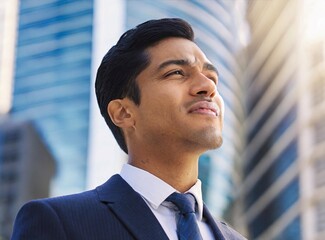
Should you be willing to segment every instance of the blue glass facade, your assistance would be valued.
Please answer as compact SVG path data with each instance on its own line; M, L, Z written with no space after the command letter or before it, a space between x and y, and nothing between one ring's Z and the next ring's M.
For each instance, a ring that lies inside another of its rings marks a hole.
M212 160L210 156L208 155L202 155L199 160L199 179L201 180L202 184L202 193L203 199L206 199L207 197L209 185L209 179L211 176Z
M273 132L270 135L261 145L259 149L257 149L255 153L251 158L245 169L245 174L249 174L259 162L263 160L263 158L276 142L295 121L297 117L297 108L298 107L294 106L290 110L275 128ZM261 126L257 125L256 128L261 130ZM275 109L277 105L275 101L274 106ZM264 124L265 122L266 121L261 122Z
M280 72L284 65L287 59L286 58L282 58L280 59L279 59L267 78L268 79L263 79L264 84L263 85L259 91L255 92L252 94L247 95L248 102L247 106L247 110L249 114L252 112L259 101L270 87L271 86L273 81L279 72ZM274 41L274 45L272 49L269 53L262 61L263 61L257 71L251 76L250 77L250 81L251 79L250 85L252 85L257 82L260 81L259 75L265 66L266 64L275 53L276 48L278 45L281 38L282 37L286 34L285 30L284 32L282 32L279 38L275 43ZM294 45L292 45L288 47L287 51L290 52L294 51ZM258 49L258 45L254 48Z
M88 140L90 86L93 16L93 0L46 0L42 1L34 0L24 0L20 2L17 45L16 54L16 64L12 115L17 119L32 119L50 149L57 162L56 176L53 183L52 190L53 195L70 193L85 189Z
M293 205L299 198L300 193L299 188L299 180L300 179L296 178L286 186L263 210L249 225L248 227L252 235L252 239L255 239L273 223Z
M297 47L295 0L291 1L249 1L247 16L251 30L251 40L247 50L247 74L246 112L247 116L246 125L246 144L245 165L242 171L245 177L244 184L244 204L243 210L247 218L249 239L271 239L275 240L286 239L301 239L303 228L301 219L305 216L299 207L302 191L300 169L302 139L301 112L302 107L300 97L297 93L299 88L299 73Z
M245 205L246 210L261 196L265 193L269 187L271 187L274 182L293 164L297 158L297 154L298 148L296 139L289 144L286 148L274 161L266 173L262 175L258 182L255 182L250 191L246 194L247 196L245 200L246 204Z
M301 232L301 222L300 217L296 217L279 235L272 239L273 240L298 240L302 239Z
M245 198L244 211L249 211L254 209L254 204L265 194L269 191L272 186L279 178L284 176L289 168L297 161L299 152L298 143L298 139L295 134L282 151L277 155L273 156L272 150L279 147L278 142L287 137L286 134L290 128L297 126L298 112L298 108L297 103L291 106L286 112L281 112L281 116L277 119L278 123L274 126L272 131L257 143L249 157L246 165L244 169L244 173L247 177L252 174L256 174L257 168L267 160L272 162L264 169L257 179L245 194ZM299 178L298 176L286 186L281 186L282 190L274 196L273 200L265 205L258 214L252 219L248 225L248 230L252 239L257 239L289 209L294 204L299 200L300 194ZM286 98L292 90L292 86L294 79L292 76L281 89L277 92L274 100L269 102L265 105L263 113L261 113L254 126L247 134L247 142L253 144L254 138L258 136L259 132L267 125L270 118L281 105L285 103ZM300 239L301 230L300 227L300 217L298 216L293 222L289 223L281 233L275 239Z
M293 76L289 79L291 80L286 83L284 88L276 94L276 96L273 102L268 106L267 107L259 119L256 123L254 128L248 133L248 139L247 137L248 142L251 142L260 130L277 108L283 101L290 91L291 86L293 85L295 80ZM289 119L294 120L296 114L294 112L287 114L290 116ZM248 106L254 105L255 103L259 102L258 99L254 99L253 103L249 101ZM264 89L261 92L262 95L265 94ZM273 81L270 78L269 81ZM258 95L261 93L257 94Z

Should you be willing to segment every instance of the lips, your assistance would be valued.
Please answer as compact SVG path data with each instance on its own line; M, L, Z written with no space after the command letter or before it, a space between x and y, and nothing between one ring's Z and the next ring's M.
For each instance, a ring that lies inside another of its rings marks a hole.
M219 113L219 108L216 103L204 101L201 101L197 102L190 106L189 113L203 114L215 116L219 116L220 112Z

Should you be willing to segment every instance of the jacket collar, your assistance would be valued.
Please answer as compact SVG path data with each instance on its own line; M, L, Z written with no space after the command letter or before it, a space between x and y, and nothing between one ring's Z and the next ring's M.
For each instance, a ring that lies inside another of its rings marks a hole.
M152 212L139 194L132 189L123 179L120 175L114 175L104 184L96 188L99 199L108 206L136 239L147 240L157 239L162 240L168 240L168 238L160 224ZM235 237L237 234L233 231L225 224L219 221L215 221L204 203L203 210L203 215L211 229L215 238L219 240L234 239L245 239L241 237Z
M120 175L113 175L107 182L100 186L96 188L100 201L106 204L115 214L119 220L123 223L133 236L137 239L149 240L156 239L168 240L167 236L156 218L144 201L140 195L136 192L122 179Z
M220 230L218 225L220 224L216 222L209 211L206 205L204 203L203 208L203 216L206 220L207 223L210 227L212 231L215 238L215 239L222 240L226 240L224 236Z
M206 220L212 231L215 238L215 239L222 240L248 240L231 228L225 223L224 222L216 221L213 218L211 214L207 208L206 205L204 205L203 214L206 219Z

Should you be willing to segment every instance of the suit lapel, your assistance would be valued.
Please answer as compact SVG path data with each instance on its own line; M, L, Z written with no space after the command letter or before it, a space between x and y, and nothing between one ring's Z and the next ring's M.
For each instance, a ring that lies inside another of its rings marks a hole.
M168 240L168 238L158 221L150 209L139 194L132 189L119 175L114 175L104 184L98 187L97 190L100 200L108 205L108 206L115 214L119 219L127 228L136 239L150 240L155 239Z
M206 218L207 222L211 228L212 231L215 238L215 239L220 240L247 240L237 232L229 227L228 226L228 225L224 223L219 221L215 221L205 205L204 204L203 215Z
M214 219L211 214L207 208L205 204L204 203L203 210L203 217L205 218L207 223L211 229L213 233L215 239L220 240L226 240L226 239L220 229L217 223Z

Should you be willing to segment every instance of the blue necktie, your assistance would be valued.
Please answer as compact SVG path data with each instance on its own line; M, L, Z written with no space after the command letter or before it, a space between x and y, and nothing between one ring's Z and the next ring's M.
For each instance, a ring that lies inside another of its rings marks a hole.
M177 225L177 231L178 239L181 240L202 240L202 239L198 226L195 213L195 200L192 194L183 194L174 192L174 193L169 196L166 200L175 204L180 212L179 213L179 219Z

